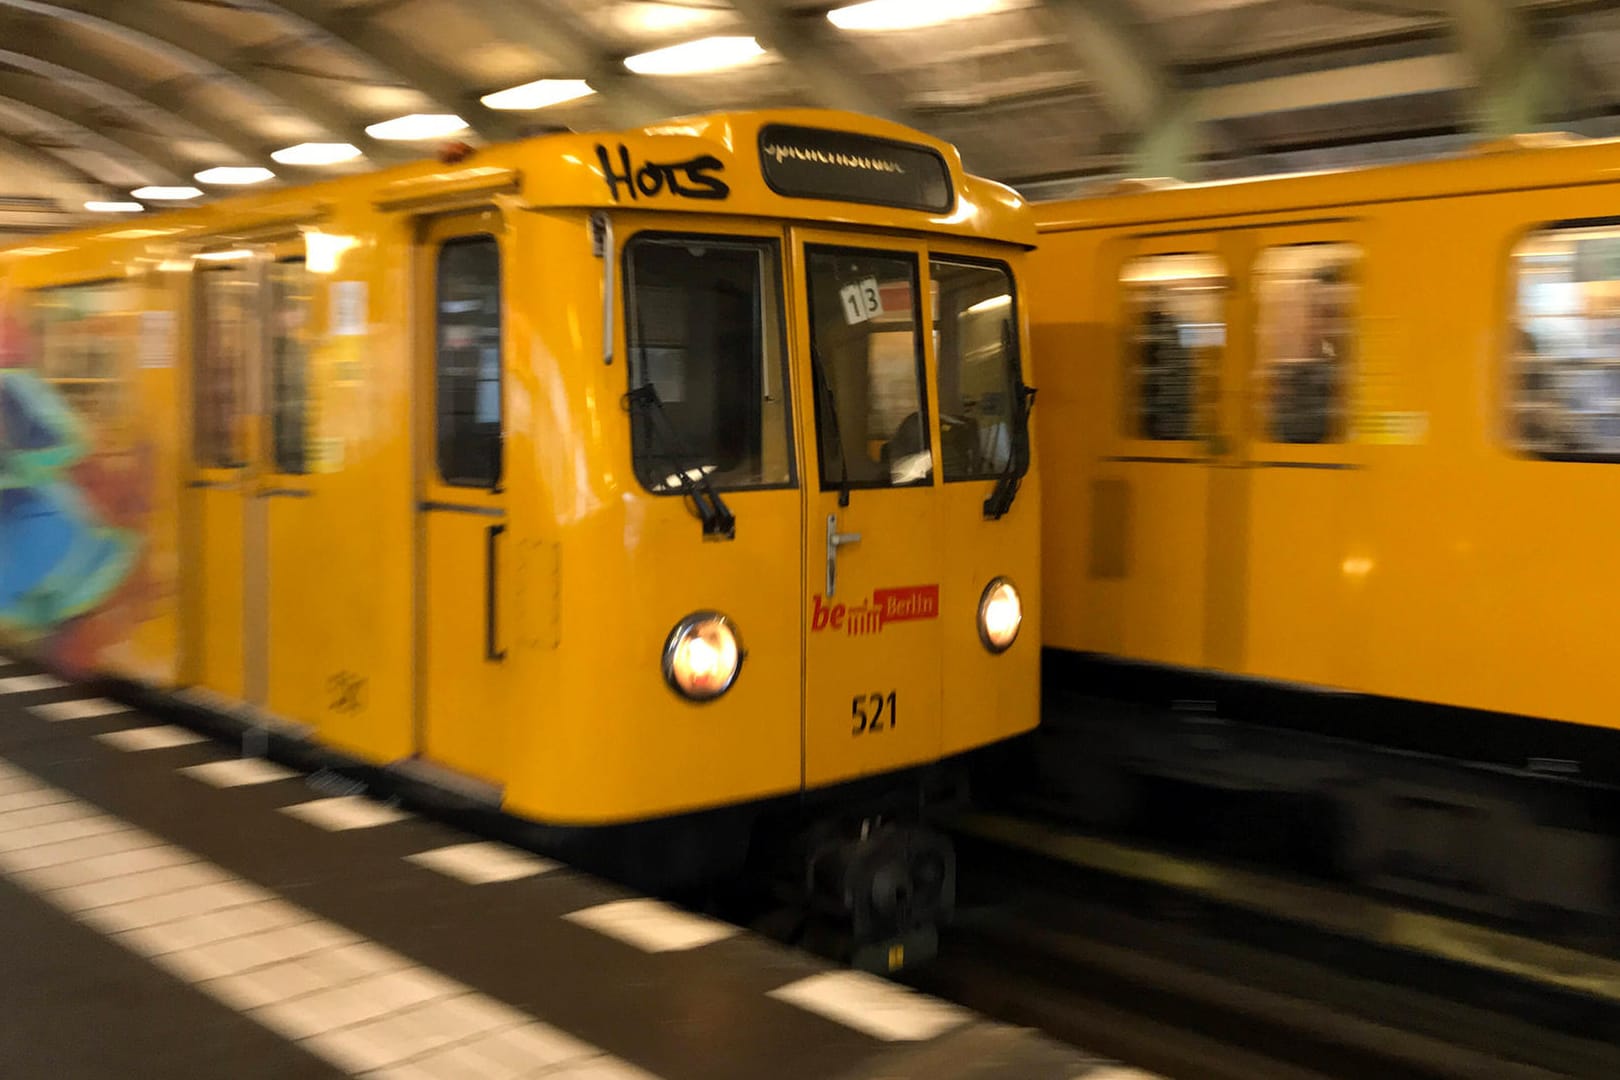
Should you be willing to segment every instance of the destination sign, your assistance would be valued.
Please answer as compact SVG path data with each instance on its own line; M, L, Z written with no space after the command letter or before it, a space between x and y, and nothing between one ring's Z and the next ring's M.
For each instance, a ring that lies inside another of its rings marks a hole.
M949 168L939 152L924 146L844 132L779 124L763 127L759 139L762 174L772 190L781 195L905 208L940 213L951 210L954 200Z

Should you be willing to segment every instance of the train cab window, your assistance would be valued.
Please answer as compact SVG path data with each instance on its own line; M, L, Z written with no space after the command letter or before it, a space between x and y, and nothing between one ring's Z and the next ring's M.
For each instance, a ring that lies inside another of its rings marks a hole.
M500 256L496 239L488 234L447 239L439 250L437 265L436 307L437 465L444 482L454 486L497 488L502 474L502 317Z
M1523 453L1549 459L1620 461L1620 224L1605 222L1556 227L1532 233L1516 247L1512 259L1516 296L1514 322L1510 330L1511 380L1508 393L1511 442Z
M823 490L932 484L932 456L923 385L924 362L917 309L917 263L912 257L898 254L809 247L806 252L816 419L820 454L820 479Z
M238 468L246 465L243 416L243 382L257 343L258 329L256 280L247 261L222 261L199 264L197 292L198 308L198 347L193 380L194 444L197 465L207 468Z
M271 355L270 389L272 460L276 471L285 474L307 473L307 432L309 396L308 377L308 327L311 292L310 276L302 259L289 259L273 263L269 269L270 303L270 345Z
M944 481L993 479L1005 471L1014 446L1020 378L1016 309L1011 276L1003 266L935 259L930 265L935 305L942 474Z
M683 490L687 481L705 480L716 491L788 485L793 481L789 436L779 246L770 240L642 233L626 244L626 311L632 410L632 452L637 479L650 491L666 494Z
M1346 433L1346 398L1349 385L1357 250L1346 244L1308 243L1271 247L1262 253L1255 267L1255 293L1258 304L1257 376L1264 415L1264 438L1275 443L1314 444L1344 441Z
M1211 431L1212 383L1226 344L1225 309L1227 280L1224 266L1216 256L1201 254L1169 254L1141 257L1126 265L1121 280L1125 304L1125 345L1127 356L1127 433L1134 438L1158 441L1182 441L1202 438Z

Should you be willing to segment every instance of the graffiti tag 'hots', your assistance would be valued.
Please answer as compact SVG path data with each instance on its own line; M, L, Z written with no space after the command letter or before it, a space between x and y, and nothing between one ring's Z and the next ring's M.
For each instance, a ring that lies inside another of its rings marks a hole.
M617 147L617 164L605 145L598 144L595 148L604 179L615 202L620 201L621 188L627 191L632 201L644 196L650 198L666 193L683 198L705 200L723 200L730 196L730 186L716 174L724 170L724 163L717 157L707 154L672 163L643 162L637 167L628 148L622 144Z

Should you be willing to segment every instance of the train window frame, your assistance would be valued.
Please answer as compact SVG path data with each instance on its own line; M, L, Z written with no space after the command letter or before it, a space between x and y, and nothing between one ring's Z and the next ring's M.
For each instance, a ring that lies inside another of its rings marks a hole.
M1264 244L1256 251L1248 270L1253 309L1250 378L1255 442L1273 448L1342 447L1355 441L1354 393L1359 372L1357 356L1364 344L1360 340L1362 298L1364 289L1363 271L1367 260L1364 246L1346 237L1326 237ZM1346 254L1337 264L1346 272L1338 284L1349 289L1349 299L1338 316L1344 348L1343 355L1333 355L1333 398L1329 412L1331 418L1326 433L1320 438L1277 438L1279 392L1273 378L1278 366L1296 363L1304 357L1281 357L1268 350L1268 339L1275 335L1275 324L1268 319L1275 306L1266 295L1266 260L1277 253L1310 249L1338 249Z
M1010 300L1010 323L1012 338L1011 366L1004 372L1008 380L1009 408L1014 412L1009 417L1009 458L1015 465L1014 477L1021 479L1027 475L1031 462L1029 430L1018 427L1016 414L1023 404L1013 399L1024 384L1025 352L1020 323L1022 309L1018 282L1011 265L1004 260L929 250L928 254L929 266L931 331L935 333L935 378L933 389L941 425L944 417L944 400L941 379L943 371L943 343L937 335L940 317L934 267L936 263L998 270L1005 276ZM980 483L999 479L1006 471L1006 465L963 475L951 475L942 444L940 478L942 483Z
M268 350L266 406L268 429L266 461L273 473L279 475L307 475L313 472L310 449L312 388L311 381L311 341L308 333L313 324L314 294L314 273L309 269L306 255L290 255L270 261L266 268L266 303L270 317L265 328ZM277 324L281 315L275 267L288 265L302 266L309 295L305 301L305 335L299 343L299 380L296 415L298 438L292 446L297 457L286 457L280 424L283 402L283 374L277 346L286 336L279 333Z
M748 482L728 478L717 472L704 475L709 487L720 494L791 490L799 487L793 371L789 353L789 316L785 249L780 236L742 232L733 233L657 228L636 230L624 240L618 257L622 296L620 312L623 321L626 393L637 390L636 379L640 372L636 356L638 334L634 334L636 288L632 257L639 244L670 243L751 248L762 253L761 270L774 268L774 283L762 283L759 298L760 354L757 359L762 368L771 359L766 340L771 305L775 307L776 380L781 394L780 404L783 478ZM631 418L628 443L633 474L643 491L655 496L684 498L689 493L683 485L667 483L668 476L654 479L650 473L644 474L643 465L649 455L644 455L638 435L643 426ZM764 410L761 406L761 458L763 462Z
M189 376L191 458L194 466L202 470L242 471L250 466L247 439L251 398L247 380L254 358L247 353L250 348L261 347L265 329L252 256L194 264L192 296L192 355ZM232 396L224 404L207 430L218 433L225 454L207 453L214 443L204 441L204 397L223 368L215 363L209 347L212 306L208 298L210 281L226 280L219 275L240 272L244 281L253 286L253 302L248 308L255 323L241 336L245 344L236 364L230 366ZM205 370L210 374L207 380L202 377Z
M506 255L495 232L481 230L446 237L438 242L434 256L433 305L433 358L434 466L440 482L449 487L496 492L501 490L505 467L506 418L506 325L507 305L505 291L507 280ZM497 313L497 359L494 380L477 378L475 384L494 381L497 414L492 471L475 476L452 476L446 469L446 416L443 391L445 383L443 338L444 262L447 253L457 247L486 246L495 252Z
M93 416L99 422L106 422L106 417L97 415L109 405L99 395L110 390L115 410L133 390L135 360L129 353L131 339L116 340L113 356L114 371L110 374L94 375L79 371L68 373L48 372L46 368L47 350L43 298L85 290L102 289L127 290L132 301L139 297L139 284L128 278L102 276L56 284L26 290L23 320L26 326L27 362L20 368L54 389L67 413L58 436L74 440L82 440ZM133 302L126 309L130 318L138 318L144 308ZM92 404L78 399L97 395Z
M810 262L812 254L872 256L910 263L912 277L912 328L914 347L918 422L924 445L917 453L928 452L930 462L927 475L905 483L895 483L891 477L879 480L844 479L836 462L825 454L823 391L818 385L811 395L813 403L812 416L818 461L818 486L821 493L862 490L897 490L934 487L937 471L934 466L933 405L927 367L928 333L932 328L925 323L923 263L929 252L839 243L812 243L803 244L805 319L812 354L816 349L814 295ZM820 375L812 371L812 378L819 382ZM815 361L806 357L813 368Z
M1584 230L1612 230L1620 241L1620 216L1611 215L1537 222L1525 226L1514 235L1507 246L1504 263L1506 286L1501 324L1502 342L1499 351L1501 371L1497 382L1501 395L1497 427L1501 441L1511 454L1524 460L1573 463L1620 464L1620 449L1591 451L1537 449L1528 445L1523 432L1524 394L1522 376L1521 335L1529 336L1523 327L1522 275L1518 271L1519 253L1538 237ZM1620 274L1604 281L1620 286ZM1620 417L1620 408L1606 414L1612 417ZM1582 315L1582 324L1592 321L1590 316Z
M1183 447L1206 443L1218 434L1221 382L1232 346L1234 281L1232 267L1226 255L1210 248L1191 247L1130 252L1120 263L1112 284L1116 296L1120 330L1118 342L1121 382L1119 422L1123 439L1153 446ZM1135 298L1130 269L1137 265L1164 259L1204 260L1218 268L1219 272L1202 276L1218 284L1221 334L1217 354L1210 363L1199 362L1193 374L1195 394L1190 408L1190 430L1173 435L1155 435L1147 432L1147 411L1143 405L1143 364L1138 355L1139 324L1138 310L1147 306Z

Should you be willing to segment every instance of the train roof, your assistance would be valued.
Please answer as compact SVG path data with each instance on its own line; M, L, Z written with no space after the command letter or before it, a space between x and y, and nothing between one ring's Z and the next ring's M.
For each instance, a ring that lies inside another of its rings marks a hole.
M1078 197L1032 204L1039 234L1102 228L1116 228L1213 218L1238 219L1283 213L1331 210L1454 196L1606 184L1620 182L1620 139L1587 140L1560 134L1521 136L1487 142L1466 153L1424 162L1359 167L1328 171L1192 183L1149 179L1120 181Z
M0 261L113 241L209 239L316 221L337 207L367 201L380 210L437 210L493 201L520 209L624 209L695 212L963 236L1030 247L1035 239L1033 218L1020 195L1003 185L967 173L954 146L901 125L853 113L811 108L711 113L623 131L543 134L517 142L468 149L455 160L430 160L298 186L232 196L197 206L140 215L95 228L34 237L0 251Z

